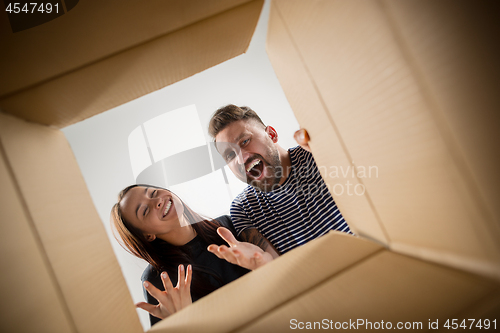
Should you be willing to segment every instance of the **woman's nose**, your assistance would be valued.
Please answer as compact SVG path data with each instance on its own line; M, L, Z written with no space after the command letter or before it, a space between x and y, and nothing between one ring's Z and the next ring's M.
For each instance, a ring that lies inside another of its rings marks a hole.
M163 199L161 198L156 198L155 204L155 208L159 209L160 208L161 208L163 201Z

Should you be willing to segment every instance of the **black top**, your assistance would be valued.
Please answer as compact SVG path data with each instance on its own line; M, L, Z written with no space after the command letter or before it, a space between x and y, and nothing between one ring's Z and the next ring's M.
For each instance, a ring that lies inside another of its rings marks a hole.
M183 246L179 247L183 252L191 254L193 268L198 267L206 272L202 272L193 270L193 275L192 279L201 278L207 280L214 290L217 289L249 272L249 270L233 264L219 258L207 250L208 244L196 235L195 238ZM164 290L163 284L161 280L160 273L149 264L143 273L141 281L148 281L160 290ZM236 234L229 216L225 215L215 219L223 226L229 229L235 236ZM191 297L194 302L211 292L209 291L198 291L191 289ZM158 304L157 300L149 294L143 286L143 291L147 302L154 305ZM162 319L150 315L151 326ZM177 274L173 276L168 275L174 286L177 284Z

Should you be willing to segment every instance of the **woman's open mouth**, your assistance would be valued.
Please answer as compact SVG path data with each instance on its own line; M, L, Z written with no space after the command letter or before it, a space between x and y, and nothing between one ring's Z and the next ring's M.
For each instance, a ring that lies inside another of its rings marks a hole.
M165 206L165 209L163 213L163 217L165 217L168 213L170 209L172 204L172 200L170 198L168 202Z

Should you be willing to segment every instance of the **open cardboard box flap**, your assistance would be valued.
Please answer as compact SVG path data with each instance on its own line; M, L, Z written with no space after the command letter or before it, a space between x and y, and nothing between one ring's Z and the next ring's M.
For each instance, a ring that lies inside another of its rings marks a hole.
M2 196L1 248L3 269L1 279L0 330L11 332L141 332L142 328L119 266L91 199L73 154L63 133L56 129L77 122L185 78L245 52L248 47L264 1L184 1L157 1L145 4L141 1L82 2L69 12L51 22L14 34L2 31L0 41L2 45L1 65L2 79L0 91L0 141Z
M267 50L276 73L300 124L308 130L312 139L310 144L322 174L346 220L357 234L382 243L398 252L500 279L500 184L498 144L500 140L500 96L495 92L500 86L499 46L498 3L485 1L476 6L466 1L312 1L308 2L275 0L272 4L268 33Z
M309 130L314 157L344 216L359 238L333 233L312 242L221 289L153 327L152 331L281 331L289 328L291 318L299 321L364 319L423 321L436 319L494 316L499 313L500 247L500 177L497 171L500 103L497 92L500 78L498 9L494 1L477 3L454 1L312 1L274 0L272 4L267 47L270 59L300 124ZM163 87L246 51L263 1L191 1L155 2L149 11L141 12L137 1L114 11L115 1L101 11L84 1L65 15L39 28L49 49L34 47L35 30L19 33L20 45L2 34L1 43L23 50L17 58L13 48L2 54L1 70L7 79L0 86L0 150L2 262L6 270L2 275L1 326L4 331L91 332L141 332L141 327L117 263L68 144L59 129ZM89 52L68 52L64 61L53 55L65 52L60 40L49 37L59 30L79 37L70 43ZM154 13L187 8L181 20L162 25L163 17ZM4 63L15 59L18 65L26 64L26 76ZM78 15L95 15L96 26L85 31L86 20ZM115 41L92 43L106 30ZM348 195L347 180L352 190L364 188L364 195ZM363 166L366 172L375 165L377 174L359 174ZM70 26L70 22L80 22L80 28Z
M276 259L271 263L210 294L189 307L154 325L149 332L279 332L288 331L300 322L303 329L306 322L321 322L325 319L334 323L362 320L374 322L392 322L394 326L399 322L422 322L423 328L428 329L428 319L444 321L449 318L463 319L471 316L493 319L500 309L500 289L496 281L395 253L373 242L336 232L330 233ZM367 329L363 324L358 329Z
M324 178L348 223L359 236L373 241L371 250L360 257L357 251L367 245L367 240L332 233L281 257L271 264L239 280L155 326L154 332L218 331L245 332L284 331L294 327L292 323L331 320L335 323L361 320L375 322L421 322L421 329L429 329L429 321L439 320L441 329L447 319L487 318L495 320L500 312L500 230L498 158L500 98L492 87L499 87L500 69L496 62L500 55L498 47L498 13L493 2L483 2L473 8L469 2L433 1L406 2L398 1L303 1L274 0L272 4L268 32L267 51L277 75L300 124L310 132L312 150ZM363 195L355 195L356 186L365 190Z
M5 51L0 56L0 69L3 79L0 85L0 105L4 111L30 121L61 128L85 119L181 80L245 52L248 47L264 1L232 0L205 1L199 0L150 1L146 4L141 1L113 1L101 2L81 2L73 9L59 18L42 25L13 34L9 32L0 33L0 43Z

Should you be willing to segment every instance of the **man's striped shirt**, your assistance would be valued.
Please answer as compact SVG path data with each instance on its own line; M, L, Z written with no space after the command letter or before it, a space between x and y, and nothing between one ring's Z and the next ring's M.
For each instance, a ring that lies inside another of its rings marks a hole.
M233 201L230 211L232 221L239 236L244 229L255 228L269 240L278 251L282 254L306 243L327 233L331 230L336 230L352 234L321 176L311 153L298 146L289 150L292 167L287 179L284 184L274 191L266 193L249 186Z

